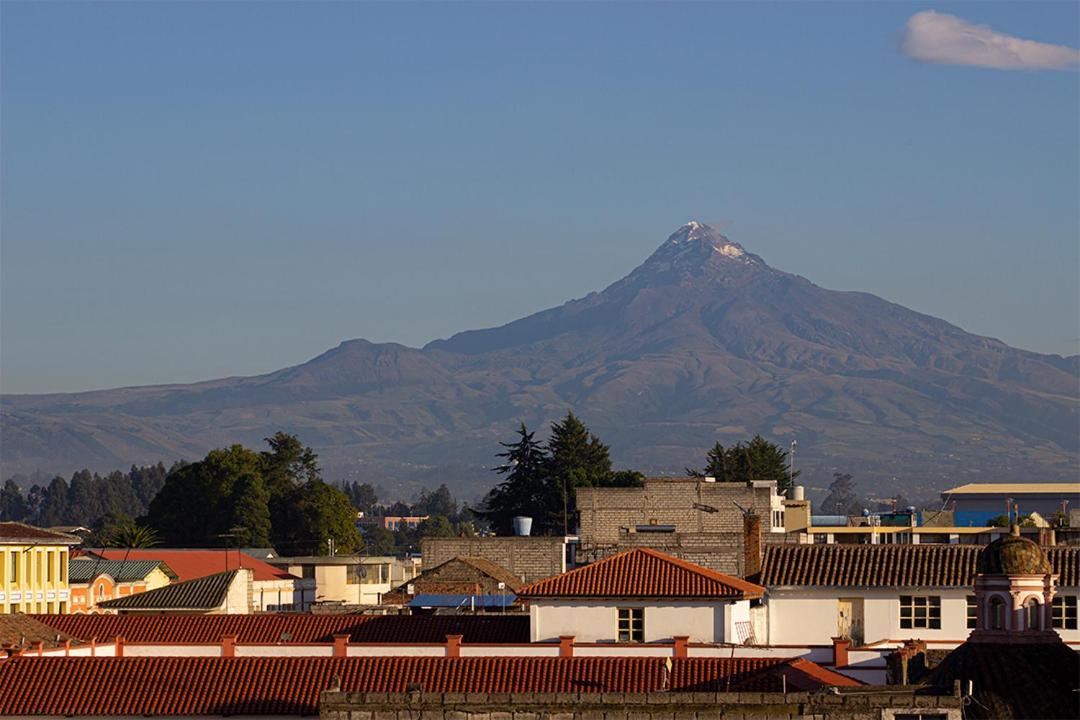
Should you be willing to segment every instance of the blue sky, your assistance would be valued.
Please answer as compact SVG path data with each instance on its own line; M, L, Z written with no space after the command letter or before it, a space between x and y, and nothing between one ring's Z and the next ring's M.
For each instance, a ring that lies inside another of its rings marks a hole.
M1079 352L1078 139L1080 93L1075 70L1007 70L918 62L900 51L906 21L929 8L1020 37L1077 47L1077 3L364 4L360 3L2 3L2 12L2 242L0 246L0 381L4 392L46 392L255 374L303 361L349 337L420 345L456 331L498 324L603 287L637 265L679 225L692 218L711 222L771 264L832 288L864 290L1028 349L1065 354Z

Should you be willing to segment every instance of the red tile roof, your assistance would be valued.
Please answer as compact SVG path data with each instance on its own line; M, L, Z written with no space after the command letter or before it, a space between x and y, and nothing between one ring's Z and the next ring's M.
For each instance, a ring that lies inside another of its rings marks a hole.
M87 553L111 560L155 560L164 561L178 576L180 581L185 581L236 569L242 567L253 570L253 580L258 581L289 580L297 578L287 572L236 550L211 549L91 549Z
M81 542L79 538L69 535L17 522L0 522L0 542L22 542L44 544L58 544L75 545Z
M974 581L976 560L983 546L973 545L850 545L846 544L814 545L766 545L760 574L756 581L770 587L807 586L838 587L971 587ZM1061 587L1075 587L1080 584L1080 548L1059 546L1045 549L1048 559Z
M281 642L306 643L330 643L334 634L349 634L351 643L444 643L447 635L462 635L465 643L527 643L530 639L528 615L420 615L412 616L270 614L264 615L39 615L32 616L57 631L86 639L110 640L119 636L132 643L218 643L224 635L236 635L238 643L269 644Z
M522 597L638 597L661 598L745 598L760 597L765 589L752 583L646 548L637 548L620 553L591 564L524 586L517 594Z
M56 647L69 640L78 645L80 640L43 623L32 617L18 613L0 614L0 648L6 647L15 648L27 648L40 641L48 648Z
M424 692L586 692L655 692L664 689L664 658L387 658L51 658L19 657L0 664L0 715L97 715L316 714L319 692L328 688L336 675L344 692L404 692L411 686L421 686ZM830 684L851 686L859 683L805 661L774 658L698 658L673 660L669 689L674 692L781 691L784 676L789 690L815 690Z

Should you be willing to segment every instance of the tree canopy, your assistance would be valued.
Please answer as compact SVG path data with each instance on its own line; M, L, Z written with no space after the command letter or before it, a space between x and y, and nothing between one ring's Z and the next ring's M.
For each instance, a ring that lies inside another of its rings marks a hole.
M503 462L493 470L506 477L486 496L478 514L491 523L497 533L509 535L512 531L512 518L520 515L533 517L533 534L559 534L572 531L576 525L576 489L582 487L636 486L643 484L643 475L634 471L613 471L609 448L572 413L568 412L562 420L552 424L550 439L543 446L522 422L518 429L516 442L500 443L505 450L497 455Z
M170 473L162 489L150 504L147 521L166 544L182 546L273 546L285 554L322 554L328 551L328 540L333 539L336 552L354 552L363 545L355 524L356 517L346 493L321 481L316 453L292 435L278 433L267 439L270 449L259 454L240 445L212 451L201 461L183 466Z
M759 435L755 435L751 440L745 443L739 442L726 449L718 440L706 455L706 466L701 470L687 469L688 474L699 477L711 476L720 482L776 481L778 492L785 493L794 478L800 476L800 470L792 473L789 463L788 452Z

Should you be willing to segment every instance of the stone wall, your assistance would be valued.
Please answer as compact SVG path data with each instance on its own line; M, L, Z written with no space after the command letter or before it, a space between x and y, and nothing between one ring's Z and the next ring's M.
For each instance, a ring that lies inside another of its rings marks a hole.
M424 567L432 568L457 556L472 556L484 558L502 567L524 582L529 583L565 572L565 540L561 537L506 536L502 537L446 538L422 538L421 545Z
M834 694L798 692L782 693L740 692L726 693L537 693L503 694L467 693L346 693L332 690L322 693L320 700L320 719L325 720L736 720L763 719L804 720L892 720L896 717L920 713L925 717L961 720L960 697L916 694L913 688L860 686L847 693Z

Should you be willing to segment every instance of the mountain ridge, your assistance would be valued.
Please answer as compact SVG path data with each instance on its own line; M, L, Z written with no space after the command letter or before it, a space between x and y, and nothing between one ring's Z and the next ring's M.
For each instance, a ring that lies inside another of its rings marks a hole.
M48 460L67 464L49 472L170 458L160 452L198 458L209 447L237 441L255 445L278 428L296 433L318 449L332 477L365 477L415 491L435 474L477 493L494 480L485 468L520 419L536 427L574 408L611 444L617 461L655 472L673 472L700 461L701 452L717 438L729 443L757 431L781 442L798 436L801 461L817 464L817 482L826 482L833 468L857 473L882 488L929 490L954 481L1033 472L1060 478L1075 472L1078 444L1076 401L1080 356L1053 356L1017 349L867 293L824 289L800 276L778 270L706 225L693 220L677 229L642 264L604 289L496 327L460 332L417 348L358 339L343 342L304 363L256 376L56 395L3 395L0 424L6 438L0 452L5 471L33 469Z

